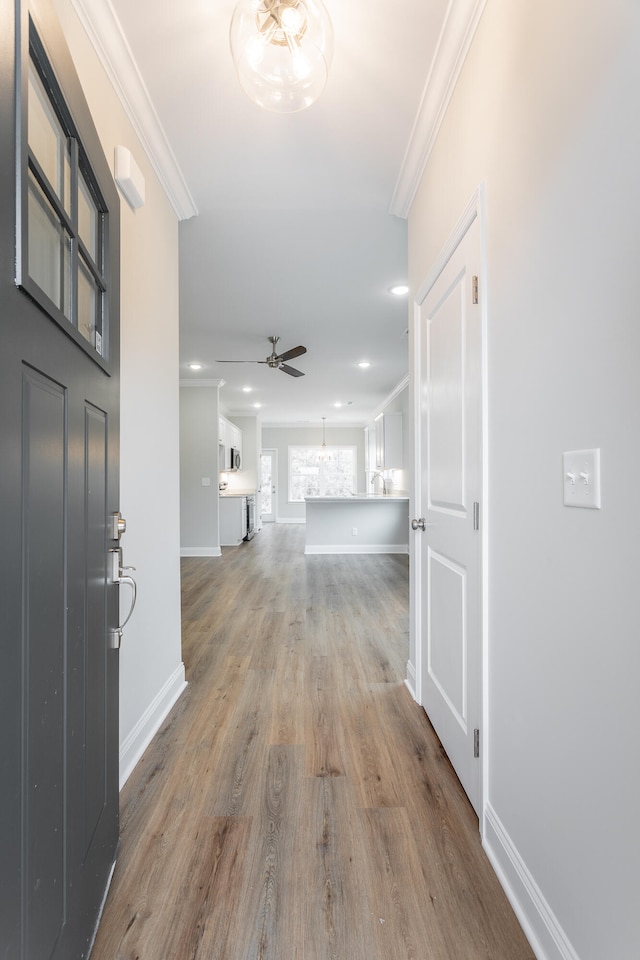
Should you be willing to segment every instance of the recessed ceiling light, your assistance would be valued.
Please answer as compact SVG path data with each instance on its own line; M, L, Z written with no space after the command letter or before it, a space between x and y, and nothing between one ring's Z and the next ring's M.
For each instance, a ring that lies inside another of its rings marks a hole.
M343 402L335 402L334 405L335 408L341 408L343 404L341 403Z
M198 370L202 369L202 364L200 363L194 362L188 364L188 368L192 370Z
M402 296L407 294L409 289L408 285L404 284L396 284L389 288L389 292L397 296Z
M371 366L371 363L368 361L363 361L358 363L358 365L361 369L365 369Z
M262 404L258 402L258 403L253 404L254 408L258 409L261 408Z
M242 389L243 392L248 393L252 392L253 387L252 389L250 386L246 386L242 387Z

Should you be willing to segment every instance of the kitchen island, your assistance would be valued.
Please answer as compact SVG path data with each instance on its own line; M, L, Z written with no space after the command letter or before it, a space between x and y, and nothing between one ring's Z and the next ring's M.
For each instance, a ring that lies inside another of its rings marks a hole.
M409 496L401 494L382 495L363 494L339 497L305 497L306 511L306 537L305 554L404 553L408 553L409 511Z

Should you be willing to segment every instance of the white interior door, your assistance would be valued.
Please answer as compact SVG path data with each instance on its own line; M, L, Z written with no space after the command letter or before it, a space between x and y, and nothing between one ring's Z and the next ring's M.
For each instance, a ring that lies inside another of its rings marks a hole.
M420 487L415 503L426 522L424 531L417 529L415 549L419 552L420 653L419 664L421 701L476 811L480 813L480 766L478 755L481 725L481 647L482 643L481 588L482 551L479 526L482 472L482 341L481 313L474 278L480 277L480 232L477 215L456 243L452 244L416 312L416 336L420 406L417 444Z
M276 510L277 484L277 450L265 449L261 453L260 514L263 522L275 522Z

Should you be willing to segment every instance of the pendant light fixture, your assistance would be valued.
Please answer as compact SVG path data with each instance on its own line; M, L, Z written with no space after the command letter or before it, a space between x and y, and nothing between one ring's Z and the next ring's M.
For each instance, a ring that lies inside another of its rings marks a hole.
M319 458L322 462L331 458L327 456L326 444L325 425L326 417L322 417L322 440L321 449Z
M232 17L230 28L230 46L236 70L242 87L247 95L260 106L273 112L290 113L305 109L318 99L326 84L333 51L333 31L329 14L321 0L239 0Z

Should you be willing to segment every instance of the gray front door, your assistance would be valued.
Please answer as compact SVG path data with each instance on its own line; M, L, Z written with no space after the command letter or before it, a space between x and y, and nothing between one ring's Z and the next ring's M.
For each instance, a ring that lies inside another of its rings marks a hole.
M0 423L0 515L3 519L0 565L0 960L73 960L87 956L116 853L118 838L118 651L112 637L118 614L117 586L110 582L109 550L117 547L109 517L118 510L119 205L113 182L49 0L0 0Z

